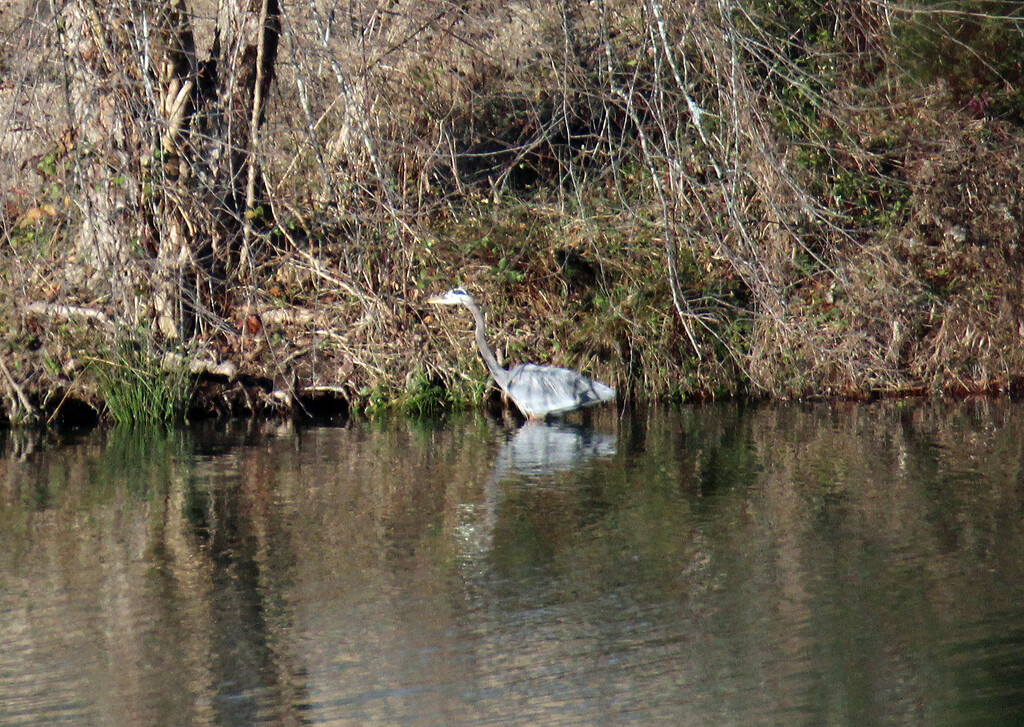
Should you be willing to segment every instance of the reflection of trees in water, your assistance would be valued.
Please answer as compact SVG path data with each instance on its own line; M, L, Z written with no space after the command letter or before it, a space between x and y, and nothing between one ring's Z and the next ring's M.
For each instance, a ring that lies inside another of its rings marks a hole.
M24 501L31 539L25 553L25 596L31 623L25 627L32 642L18 668L29 676L37 669L40 684L57 682L71 693L61 695L59 687L47 700L64 706L80 723L179 724L214 721L220 724L251 724L273 713L279 723L298 722L294 707L303 694L288 649L282 647L288 622L284 591L291 562L286 516L275 503L281 485L271 476L284 459L266 446L217 451L197 458L195 441L189 432L117 428L87 435L73 448L37 451L27 462L0 458L0 472L20 470L19 478L46 492L45 503ZM0 679L0 704L9 697ZM26 466L34 472L31 479L23 478Z
M714 406L644 414L621 422L617 443L589 430L518 430L508 435L491 425L354 427L212 447L179 434L144 440L111 432L58 451L0 440L8 456L0 459L1 621L0 672L23 675L15 682L0 681L3 702L75 704L84 723L100 712L138 723L241 722L268 717L295 723L312 713L378 723L420 710L465 715L464 690L401 692L400 684L459 684L493 695L511 670L532 691L538 665L561 665L602 682L594 689L635 707L675 714L665 695L675 694L711 722L742 723L741 716L812 710L807 721L824 722L829 707L847 723L933 722L937 690L954 703L988 691L1019 696L1019 660L992 658L966 681L942 669L950 649L974 659L985 643L949 644L968 624L984 635L1005 622L1002 655L1019 656L1020 603L1024 601L1024 416L1019 404L968 402L957 404ZM570 686L521 698L530 704L588 684L568 677ZM46 695L17 692L36 682L46 685Z
M922 680L922 666L935 667L935 655L950 646L943 637L978 618L979 603L1000 612L1018 608L1023 589L997 586L999 579L977 578L977 570L998 552L1024 555L1020 522L1022 491L1002 467L1020 472L1022 420L1020 409L1008 420L1006 403L963 402L953 406L900 402L872 404L771 406L752 411L747 419L748 446L757 465L756 477L725 511L745 528L725 528L717 535L715 552L724 592L748 592L753 597L735 605L736 623L758 624L766 640L749 646L750 661L780 681L819 692L822 700L842 699L852 723L880 723L886 714L921 721L920 705L931 702L949 675L939 670ZM805 703L806 693L779 692L775 709ZM815 664L814 680L799 665ZM1012 524L997 513L1008 510L1015 513ZM996 545L990 556L981 554L988 545Z
M702 660L680 659L678 681L687 684L764 684L772 688L749 693L749 709L760 714L806 709L809 693L825 712L839 700L852 723L879 723L892 714L911 720L922 704L935 703L936 689L957 693L951 675L937 670L922 680L921 671L944 647L943 635L991 614L1019 614L1024 586L991 573L1020 573L1024 554L1024 421L1020 407L986 401L937 406L917 402L837 405L715 406L624 422L618 456L602 467L600 483L583 472L575 478L509 476L488 500L499 505L471 519L488 536L466 544L465 573L468 592L485 609L484 622L519 608L562 609L571 593L571 618L558 609L566 640L584 639L587 623L614 621L613 610L628 607L647 614L652 632L680 636L702 645ZM1020 672L1006 663L987 685L1018 696L1020 689L1007 687ZM722 697L693 694L694 704ZM580 617L580 635L567 625ZM1016 640L1011 653L1024 651Z
M218 724L249 725L273 715L283 723L300 721L295 711L305 687L295 679L301 670L295 668L284 642L289 621L284 591L289 581L287 573L293 562L286 511L282 512L275 472L280 463L266 447L239 448L200 459L191 475L183 481L182 522L191 557L203 569L206 636L209 655L207 682L204 691Z

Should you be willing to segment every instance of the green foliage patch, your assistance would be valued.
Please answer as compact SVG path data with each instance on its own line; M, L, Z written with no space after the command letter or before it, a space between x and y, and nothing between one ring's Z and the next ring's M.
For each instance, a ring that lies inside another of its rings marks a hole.
M100 395L111 417L119 424L171 424L184 420L193 389L192 378L183 363L184 358L162 351L154 342L152 336L143 334L138 336L126 335L118 339L103 356L92 359L91 368L95 375Z

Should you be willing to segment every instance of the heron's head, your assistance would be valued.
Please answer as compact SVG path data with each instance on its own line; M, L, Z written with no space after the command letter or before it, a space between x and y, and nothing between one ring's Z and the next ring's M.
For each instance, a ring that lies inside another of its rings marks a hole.
M468 306L473 303L473 299L471 295L461 287L457 287L452 289L440 296L429 298L427 302L431 304L444 305L461 305Z

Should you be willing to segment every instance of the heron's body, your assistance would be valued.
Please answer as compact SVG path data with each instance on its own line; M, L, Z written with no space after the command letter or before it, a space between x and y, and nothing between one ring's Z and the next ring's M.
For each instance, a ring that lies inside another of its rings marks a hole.
M600 404L615 399L615 390L600 382L594 381L570 369L534 364L520 364L508 370L501 367L486 341L483 315L471 296L461 288L455 288L444 295L429 299L430 303L448 305L463 305L473 314L476 324L475 337L480 352L492 376L499 387L516 405L524 415L531 419L541 419Z
M596 405L615 398L615 390L601 382L593 381L570 369L528 363L517 365L508 371L509 380L503 389L527 417L534 419L560 415L574 410Z

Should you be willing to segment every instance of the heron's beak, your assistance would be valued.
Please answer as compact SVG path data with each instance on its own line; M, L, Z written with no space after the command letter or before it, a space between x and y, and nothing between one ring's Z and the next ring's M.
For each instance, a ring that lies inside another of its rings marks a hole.
M429 298L426 302L429 304L434 304L439 305L446 304L446 300L444 296L437 296Z

